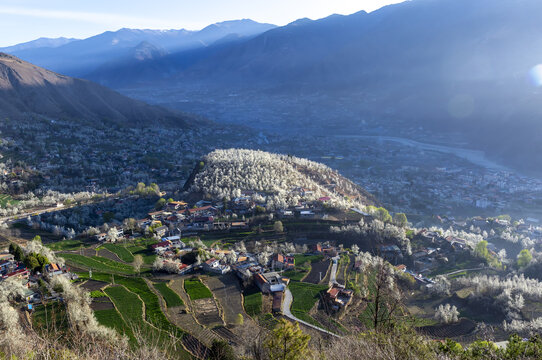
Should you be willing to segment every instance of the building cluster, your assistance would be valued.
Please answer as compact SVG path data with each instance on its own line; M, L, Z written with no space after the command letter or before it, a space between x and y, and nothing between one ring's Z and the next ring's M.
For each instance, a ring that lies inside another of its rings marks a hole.
M2 253L0 256L0 280L2 281L11 278L15 278L28 279L30 272L23 263L15 260L13 255L8 253Z
M64 265L53 263L45 265L42 272L36 271L32 271L25 266L23 262L17 261L12 254L5 252L0 254L0 281L4 281L8 279L16 279L20 281L26 289L24 293L24 298L29 305L28 309L32 309L32 304L40 304L44 300L56 300L58 296L53 289L49 289L49 293L45 294L39 288L42 279L50 280L56 276L65 276L72 280L79 278L76 274L70 272L70 269Z

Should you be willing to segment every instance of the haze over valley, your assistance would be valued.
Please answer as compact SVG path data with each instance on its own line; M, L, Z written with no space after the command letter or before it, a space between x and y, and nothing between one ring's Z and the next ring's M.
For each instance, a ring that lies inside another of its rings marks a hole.
M67 2L63 0L8 2L0 7L0 29L7 29L0 53L0 359L76 359L345 360L423 359L428 360L539 360L542 349L542 140L542 2L535 0L368 0L358 4L355 0L285 2L157 0L151 4L127 1ZM328 16L292 20L302 13Z

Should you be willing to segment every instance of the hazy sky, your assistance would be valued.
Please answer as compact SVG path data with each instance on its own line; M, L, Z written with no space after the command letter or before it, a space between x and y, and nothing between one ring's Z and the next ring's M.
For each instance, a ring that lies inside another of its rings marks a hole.
M176 29L184 28L194 30L219 21L248 18L261 22L267 22L279 25L284 25L299 18L306 17L313 19L321 18L334 13L343 14L350 14L361 10L372 11L388 4L401 2L403 0L154 0L150 1L136 0L0 0L0 46L12 45L42 37L66 37L85 38L109 30L115 30L125 27L131 28Z

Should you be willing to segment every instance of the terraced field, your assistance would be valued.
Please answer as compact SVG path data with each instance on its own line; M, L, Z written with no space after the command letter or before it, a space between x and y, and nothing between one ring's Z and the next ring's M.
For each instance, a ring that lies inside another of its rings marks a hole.
M189 334L188 334L183 337L182 342L185 348L193 354L200 359L208 359L210 352L209 348L195 337Z
M354 256L342 255L339 261L339 265L336 276L336 280L341 284L345 285L348 273L353 270L353 267L355 262L355 258Z
M185 304L184 303L177 293L176 293L171 289L168 287L167 283L163 282L159 282L161 283L154 283L153 286L156 290L158 290L164 299L168 308L183 306Z
M40 305L35 307L32 317L33 326L40 331L62 330L68 328L68 320L65 307L62 303L58 302L55 302L44 305Z
M72 239L69 239L65 240L48 243L45 245L54 251L66 251L77 250L81 248L82 247L88 246L88 243L85 243L80 240Z
M212 298L212 293L199 279L195 278L196 279L186 279L184 282L184 287L191 300L196 300L201 299Z
M144 245L132 245L127 247L127 249L133 256L137 255L141 255L143 258L144 264L151 265L154 261L156 259L156 255L151 251L147 245L143 244ZM148 244L151 244L155 242L152 242Z
M309 273L302 281L308 283L314 284L318 284L325 279L328 270L330 266L331 262L330 260L322 260L311 264L311 270Z
M211 346L213 340L218 340L222 339L219 335L199 324L193 315L192 305L190 300L184 289L183 280L182 278L171 281L170 288L175 291L182 299L187 307L187 312L179 312L178 310L168 309L168 318L175 324L196 338L202 343L207 346Z
M79 281L94 280L98 282L109 283L113 282L114 275L102 272L94 271L92 273L92 280L89 276L89 272L85 271L86 272L76 272L79 278Z
M132 331L131 327L129 327L121 316L115 308L110 309L102 310L95 310L94 313L99 323L105 326L116 330L119 334L123 334L127 336L132 346L136 346L137 342Z
M243 305L243 299L241 294L241 290L239 282L235 276L231 273L218 277L208 277L205 281L206 284L220 304L223 312L225 321L228 324L233 325L237 324L238 314L241 314L245 319L246 315Z
M142 325L145 330L154 331L148 324L143 322L144 317L143 308L143 304L140 298L139 298L133 293L129 291L123 286L112 286L105 289L106 294L111 298L127 324L131 327Z
M95 311L107 310L114 309L114 306L110 299L102 293L103 296L98 297L94 297L92 298L91 309Z
M99 271L104 272L125 274L130 275L135 274L134 268L130 265L114 261L103 257L95 256L90 257L77 254L69 253L61 253L58 255L66 259L66 263L85 269L90 269Z
M19 201L13 199L10 195L6 194L0 194L0 207L2 207L4 208L8 206L8 204L13 205L17 204Z
M198 322L207 327L212 328L216 326L224 325L223 319L220 315L220 312L214 299L212 298L205 298L192 301L192 305L195 316L197 318Z
M450 324L443 324L428 326L421 327L417 329L419 332L428 336L435 339L441 339L458 337L467 335L473 332L476 327L476 323L473 321L468 319L462 318L458 323Z
M254 317L260 315L262 312L262 295L260 290L256 286L252 286L244 291L243 295L244 297L244 307L247 314Z
M101 246L102 247L113 253L117 255L119 259L125 262L129 263L133 262L134 257L132 253L123 245L110 243L108 243Z
M173 334L180 335L180 330L168 321L161 309L158 297L149 288L143 279L139 278L134 278L116 277L115 282L124 286L130 291L138 295L145 304L145 319L151 324L158 328Z
M327 289L327 285L317 285L308 283L296 282L291 282L288 287L292 293L293 299L291 307L291 311L293 315L300 319L308 322L317 326L322 326L318 322L309 315L309 312L320 298L320 293Z
M158 306L161 317L157 315L155 307L152 302L148 304L137 294L129 290L123 286L114 286L105 289L106 293L112 300L128 327L132 329L137 329L141 335L145 337L147 342L154 344L158 344L169 353L178 355L182 359L189 359L193 357L185 350L176 346L172 346L171 335L182 338L185 335L179 329L169 322ZM158 300L149 288L148 292ZM135 290L138 285L131 284ZM173 327L174 331L170 331Z

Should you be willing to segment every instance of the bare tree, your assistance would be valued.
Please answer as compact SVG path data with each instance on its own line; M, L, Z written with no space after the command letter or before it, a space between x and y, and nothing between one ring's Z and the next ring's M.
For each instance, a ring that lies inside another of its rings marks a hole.
M371 324L376 332L391 328L394 320L400 308L400 292L396 284L395 279L391 265L380 259L374 267L375 274L373 283L367 297L368 301L368 307Z
M134 258L132 265L133 265L135 271L139 274L140 272L141 267L143 264L144 263L143 258L142 256L138 254L139 255L135 255Z

